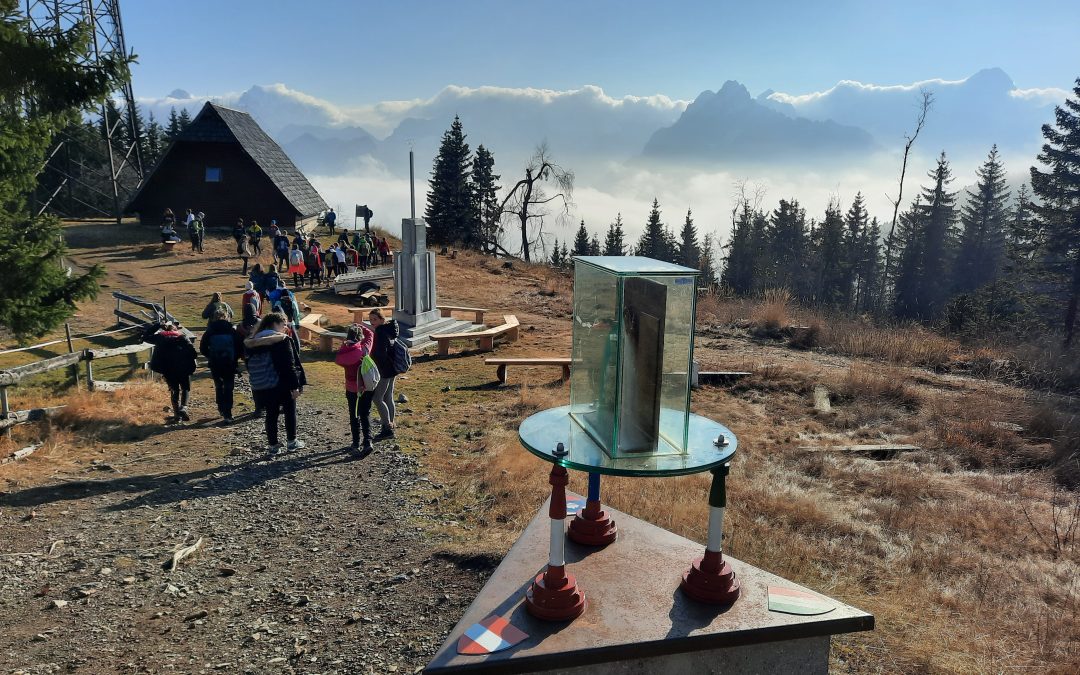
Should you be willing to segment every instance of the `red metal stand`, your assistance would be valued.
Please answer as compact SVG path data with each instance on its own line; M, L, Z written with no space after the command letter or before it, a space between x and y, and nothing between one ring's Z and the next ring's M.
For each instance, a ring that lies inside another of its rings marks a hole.
M565 488L569 481L567 470L562 466L554 465L549 478L552 490L549 512L551 520L551 540L548 567L535 578L526 593L525 605L530 614L540 619L551 621L569 621L580 615L586 607L585 594L578 586L574 576L565 571L564 536L564 523L567 513L566 495Z
M618 531L615 522L601 506L600 497L600 475L596 473L590 473L586 506L571 521L568 527L568 537L573 541L580 544L590 546L605 546L614 542L617 538Z
M727 464L713 469L713 480L710 492L710 514L707 546L704 556L694 561L691 567L684 575L680 585L684 593L694 600L712 604L730 605L736 601L740 594L740 585L729 563L723 559L721 544L723 524L723 515L726 504L725 478L729 470Z

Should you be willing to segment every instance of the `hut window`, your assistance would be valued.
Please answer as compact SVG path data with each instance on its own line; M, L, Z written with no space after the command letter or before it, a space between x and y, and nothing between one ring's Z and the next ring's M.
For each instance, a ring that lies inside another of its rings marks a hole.
M219 167L206 167L205 172L205 182L222 182L222 169Z

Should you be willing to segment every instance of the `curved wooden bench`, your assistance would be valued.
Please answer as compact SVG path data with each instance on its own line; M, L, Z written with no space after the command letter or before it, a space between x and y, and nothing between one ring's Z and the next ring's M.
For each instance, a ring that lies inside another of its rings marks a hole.
M479 351L493 351L495 338L505 334L510 342L517 341L518 337L519 321L515 315L504 315L504 321L502 325L475 332L430 335L431 339L438 343L438 355L443 356L448 355L449 345L451 341L472 340L477 341Z
M450 306L445 305L436 307L440 312L441 318L448 318L452 316L452 312L456 311L465 312L470 312L474 314L474 319L473 323L480 324L484 323L484 315L491 310L480 308L457 306Z
M556 365L562 367L562 382L569 381L571 357L517 357L515 358L497 358L485 359L485 364L498 366L496 372L499 382L505 384L507 380L507 366L539 366Z

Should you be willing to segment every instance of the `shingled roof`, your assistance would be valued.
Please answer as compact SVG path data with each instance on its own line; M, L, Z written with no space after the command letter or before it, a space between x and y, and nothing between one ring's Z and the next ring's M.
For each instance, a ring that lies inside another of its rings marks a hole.
M207 102L197 116L177 138L175 143L190 142L207 142L238 143L243 150L265 174L302 217L306 217L317 214L330 208L302 173L274 140L270 138L248 113ZM167 157L163 157L159 165L164 163ZM138 197L137 193L131 201L135 202ZM150 180L144 180L144 188Z

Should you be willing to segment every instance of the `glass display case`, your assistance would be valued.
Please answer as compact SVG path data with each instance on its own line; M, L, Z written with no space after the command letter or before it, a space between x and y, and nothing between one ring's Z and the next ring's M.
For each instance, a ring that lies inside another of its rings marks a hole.
M570 418L613 459L687 453L691 368L698 270L643 257L627 256L575 256Z

